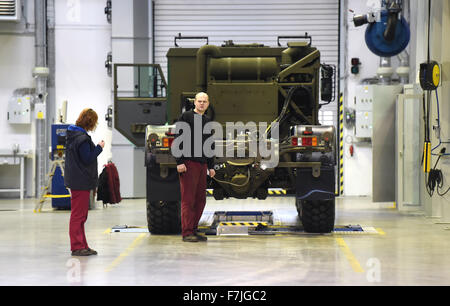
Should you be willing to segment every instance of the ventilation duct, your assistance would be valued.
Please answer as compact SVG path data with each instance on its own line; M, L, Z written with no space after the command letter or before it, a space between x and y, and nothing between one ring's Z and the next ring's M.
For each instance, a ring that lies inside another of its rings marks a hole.
M0 21L16 21L16 22L20 21L21 17L21 5L20 0L0 0Z

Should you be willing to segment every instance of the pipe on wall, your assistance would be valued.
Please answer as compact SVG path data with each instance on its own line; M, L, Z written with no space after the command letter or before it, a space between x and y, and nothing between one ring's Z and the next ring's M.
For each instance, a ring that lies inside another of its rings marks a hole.
M55 123L56 113L56 102L55 69L56 64L55 43L55 0L46 0L46 14L47 12L46 21L46 32L47 46L46 50L47 58L47 65L49 69L49 74L47 80L47 89L48 95L46 101L46 118L47 138L45 139L51 140L51 126L54 121ZM47 143L47 147L51 144ZM49 168L47 166L47 171ZM46 160L48 161L48 157Z
M47 67L47 38L46 34L47 20L47 0L34 0L35 8L35 69L40 68ZM35 139L36 141L36 150L35 154L36 160L36 196L40 197L45 184L45 178L47 166L47 162L46 119L47 121L45 112L42 117L37 116L36 123ZM47 90L47 75L38 73L40 74L35 74L36 90L35 103L34 107L36 114L38 109L42 112L46 108Z

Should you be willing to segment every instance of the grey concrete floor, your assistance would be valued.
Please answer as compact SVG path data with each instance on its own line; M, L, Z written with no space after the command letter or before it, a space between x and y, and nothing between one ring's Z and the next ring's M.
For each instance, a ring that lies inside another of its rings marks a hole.
M337 198L336 225L356 224L374 228L374 232L363 234L337 234L315 235L307 234L268 236L210 236L206 243L183 243L180 236L153 236L148 233L111 233L110 228L116 225L146 226L145 199L127 199L118 205L105 208L98 202L96 209L90 210L86 228L88 244L100 254L88 257L71 257L68 232L70 212L52 210L50 200L45 203L42 213L33 213L35 200L0 199L0 285L130 285L247 286L352 285L450 285L450 225L436 224L436 220L427 218L421 213L400 213L393 207L393 203L372 203L370 198ZM217 201L209 197L201 224L206 224L216 210L273 210L275 222L282 224L295 224L298 220L292 197L272 197L264 201L246 200L233 200Z

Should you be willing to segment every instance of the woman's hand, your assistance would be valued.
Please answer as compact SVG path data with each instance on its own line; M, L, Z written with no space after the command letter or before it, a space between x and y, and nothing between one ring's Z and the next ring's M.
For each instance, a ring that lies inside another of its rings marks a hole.
M105 143L103 140L99 142L98 145L100 145L102 149L104 148L105 144Z

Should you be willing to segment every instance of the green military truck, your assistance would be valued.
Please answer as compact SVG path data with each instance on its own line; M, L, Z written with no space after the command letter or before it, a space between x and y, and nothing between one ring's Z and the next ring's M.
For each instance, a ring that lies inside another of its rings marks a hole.
M238 123L235 131L215 140L215 148L222 148L226 154L215 159L216 176L212 179L208 177L208 187L216 200L231 198L254 198L260 200L267 199L269 188L283 188L292 197L305 231L315 233L328 233L334 229L335 211L335 187L336 139L334 126L323 126L319 124L318 115L322 100L328 103L334 99L334 67L320 64L320 52L311 45L312 38L304 35L300 41L288 42L286 47L269 47L259 44L239 45L227 40L222 46L206 45L199 48L187 48L175 47L168 50L168 85L158 65L134 65L140 74L138 88L146 87L144 92L151 94L134 97L133 105L120 96L115 84L115 127L136 144L145 147L145 162L147 174L147 215L149 231L154 234L175 234L181 231L180 212L180 189L175 160L170 149L175 133L175 123L182 112L193 108L193 102L196 92L206 92L209 96L210 106L206 114L214 121L224 126L228 123ZM261 140L272 153L270 160L251 150L251 144L260 145ZM252 130L249 123L255 123L257 128ZM117 64L115 68L115 74L121 65ZM276 125L276 135L272 133Z

